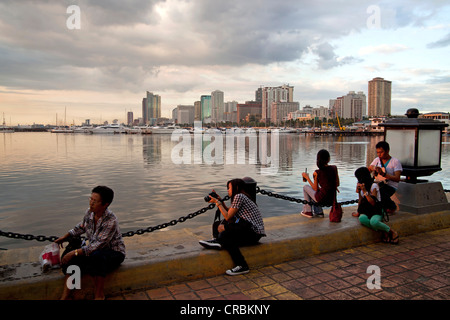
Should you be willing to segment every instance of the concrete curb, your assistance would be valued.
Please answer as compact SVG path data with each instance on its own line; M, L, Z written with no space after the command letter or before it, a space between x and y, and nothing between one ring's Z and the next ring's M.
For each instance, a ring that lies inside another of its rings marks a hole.
M223 274L226 269L233 267L231 259L226 251L206 250L199 246L198 240L211 238L211 226L194 229L171 230L126 239L127 251L127 258L120 268L108 276L104 294L110 295L137 289L158 287L179 282L204 278ZM379 242L379 234L360 225L359 220L350 214L357 209L353 206L344 208L344 216L341 223L328 222L327 211L324 219L307 219L295 214L265 219L267 236L258 245L242 248L242 252L251 267L259 267L272 265L313 255ZM58 269L46 274L42 274L37 258L43 247L11 250L0 252L0 300L11 300L60 299L64 278ZM414 214L399 212L390 218L389 225L400 234L400 246L401 237L450 227L450 211L442 211L434 213ZM76 290L75 298L91 298L93 294L92 280L87 277L82 277L82 290Z

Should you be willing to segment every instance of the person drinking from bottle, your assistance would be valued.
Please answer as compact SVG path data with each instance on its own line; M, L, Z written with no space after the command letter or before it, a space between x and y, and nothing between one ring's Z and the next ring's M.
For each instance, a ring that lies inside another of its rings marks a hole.
M304 198L308 203L303 205L302 215L308 218L319 217L324 217L322 206L331 206L336 196L337 188L340 184L337 166L329 165L330 155L328 151L322 148L317 154L317 158L316 162L318 169L313 172L313 182L307 173L303 171L302 175L305 182L305 180L309 183L303 186ZM309 203L315 203L311 206Z

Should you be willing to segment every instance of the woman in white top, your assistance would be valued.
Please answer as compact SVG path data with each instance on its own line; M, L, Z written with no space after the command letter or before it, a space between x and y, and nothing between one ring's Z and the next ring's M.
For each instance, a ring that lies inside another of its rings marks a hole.
M358 211L359 215L359 221L365 226L377 231L381 231L383 234L383 241L398 245L399 239L398 233L391 229L389 226L382 222L383 218L383 210L381 204L381 196L379 187L377 183L374 183L374 180L370 173L369 169L365 167L361 167L355 171L355 176L358 181L356 190L359 195Z

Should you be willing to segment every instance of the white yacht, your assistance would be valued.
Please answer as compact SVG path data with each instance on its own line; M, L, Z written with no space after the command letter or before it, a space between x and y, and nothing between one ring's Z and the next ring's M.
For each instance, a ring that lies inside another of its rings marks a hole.
M74 130L69 128L63 127L56 127L51 130L51 133L74 133Z
M220 133L221 135L222 131L220 129L216 128L208 128L210 129L206 129L205 133L212 134L218 134Z
M72 128L74 133L84 133L91 134L93 129L95 129L91 126L82 126L80 127L74 127Z
M193 127L195 128L189 129L189 132L192 134L204 134L206 130L205 129L201 127L202 128L198 127Z
M277 130L278 130L279 133L297 133L297 130L294 128L283 127L281 128L273 128Z
M151 127L147 125L143 126L140 126L138 127L140 131L141 134L151 134L152 132L152 127Z
M225 130L225 133L228 134L245 134L247 132L248 128L244 128L234 127L233 128L229 128Z
M180 126L172 125L168 125L170 126L152 127L151 130L152 134L170 134L174 132L176 130L181 128Z
M107 125L99 126L92 129L91 132L94 134L116 134L125 133L125 128L122 126L118 124L109 124Z
M15 131L15 130L8 127L3 127L5 126L1 127L0 128L0 133L14 133Z
M125 132L128 134L141 134L142 132L141 128L139 127L133 126L135 127L125 127Z

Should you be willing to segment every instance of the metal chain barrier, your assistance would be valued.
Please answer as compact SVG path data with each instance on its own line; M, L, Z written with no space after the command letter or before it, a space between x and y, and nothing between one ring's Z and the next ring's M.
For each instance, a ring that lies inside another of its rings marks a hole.
M145 233L149 233L154 231L163 229L167 227L176 225L177 223L181 223L186 221L215 208L215 204L211 204L197 211L169 222L160 224L156 226L152 226L144 229L139 229L135 231L130 231L122 233L122 237L130 237L136 235L141 235ZM0 229L0 236L16 239L29 240L36 240L40 242L47 241L55 242L54 241L59 238L56 236L49 236L49 237L42 235L35 236L30 234L23 234L11 232L5 232ZM305 204L320 206L316 203L279 194L270 191L262 190L257 185L256 189L256 193L258 193L279 199ZM338 203L342 205L346 205L358 203L358 199L354 200L340 202ZM227 200L231 197L227 196L223 198L223 202ZM450 190L444 189L444 192L450 192Z
M152 232L156 230L160 230L170 226L173 226L180 222L183 222L189 219L191 219L207 211L215 208L215 204L211 204L206 207L182 217L172 220L169 222L149 227L145 229L139 229L135 231L130 231L122 233L122 237L130 237L136 234L141 235L145 233ZM36 240L41 242L45 241L49 241L54 242L59 237L53 236L48 237L40 235L38 236L34 236L30 234L23 234L11 232L5 232L0 229L0 235L8 238L28 240ZM228 196L222 200L228 200Z
M312 205L325 207L328 206L332 206L330 205L321 205L316 203L312 201L308 202L308 201L291 197L283 195L278 194L273 192L262 190L258 187L256 187L257 194L258 193L262 193L260 194L266 195L270 197L274 197L278 199L281 199L299 203ZM358 203L358 199L354 200L351 200L347 201L339 202L339 204L344 205Z
M4 237L16 239L31 240L36 240L41 242L46 241L54 241L59 238L55 236L53 236L48 237L42 235L36 236L29 234L23 234L11 232L5 232L1 230L0 231L0 236L4 236Z

